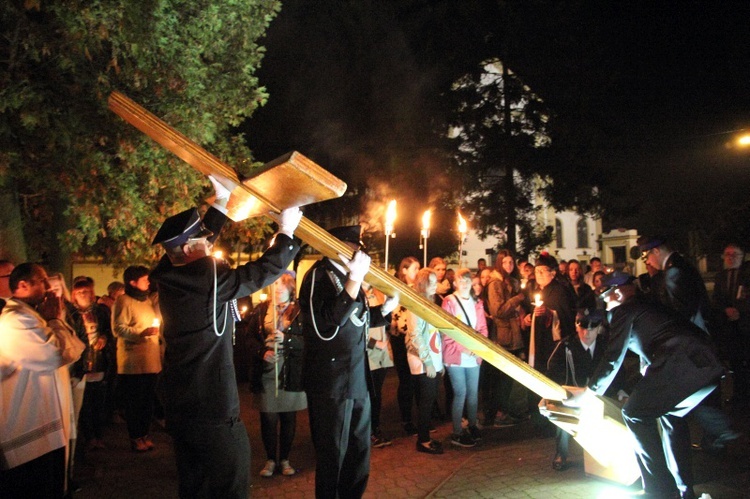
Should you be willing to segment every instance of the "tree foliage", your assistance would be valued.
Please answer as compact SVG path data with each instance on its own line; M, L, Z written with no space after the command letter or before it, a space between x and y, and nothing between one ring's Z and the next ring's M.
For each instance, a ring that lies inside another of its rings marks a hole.
M113 89L121 91L209 150L247 173L252 167L251 154L242 137L232 130L268 98L255 73L265 52L258 42L281 6L277 0L100 0L75 1L8 0L0 8L3 35L0 46L0 184L16 193L22 214L30 258L54 258L61 250L101 256L110 262L125 263L150 260L155 256L149 242L165 217L190 207L208 192L208 181L108 110L105 101ZM254 221L234 232L235 241L260 221Z
M483 61L476 73L463 75L454 84L455 111L451 134L456 142L455 155L458 170L463 176L463 204L470 214L481 237L498 236L513 249L524 255L549 242L550 231L537 223L536 214L540 209L536 195L541 186L536 150L550 145L547 130L550 113L543 101L498 60Z

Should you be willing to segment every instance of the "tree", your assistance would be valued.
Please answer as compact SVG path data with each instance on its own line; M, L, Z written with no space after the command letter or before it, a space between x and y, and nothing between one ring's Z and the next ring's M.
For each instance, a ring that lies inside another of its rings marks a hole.
M149 241L165 217L194 205L209 186L205 179L106 109L106 100L111 90L120 90L188 136L247 174L254 165L243 137L232 130L268 98L255 75L265 50L257 42L281 6L277 0L150 0L142 2L94 0L43 2L39 0L9 0L0 6L3 37L0 43L0 164L0 196L5 214L17 209L21 216L29 255L11 255L46 260L51 268L62 268L67 252L102 256L108 261L121 264L152 260L156 254ZM236 229L233 238L246 237L249 227L264 228L263 221L252 221Z
M500 235L511 249L524 255L550 242L551 231L537 224L535 216L540 207L535 203L536 192L542 186L535 160L535 151L550 144L546 129L551 114L541 99L537 96L499 60L493 59L481 63L479 72L465 75L457 80L453 87L456 105L451 135L458 142L455 155L458 168L464 179L463 204L471 215L481 237Z

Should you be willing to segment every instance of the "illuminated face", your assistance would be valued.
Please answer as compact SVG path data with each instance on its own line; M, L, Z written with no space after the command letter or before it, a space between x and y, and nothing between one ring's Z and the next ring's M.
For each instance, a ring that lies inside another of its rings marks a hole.
M503 271L504 269L506 273L511 274L515 268L515 264L513 258L510 256L505 256L502 260L502 265Z
M660 259L661 253L658 248L652 248L646 252L645 259L645 263L657 269L662 270L661 257Z
M289 288L285 285L277 281L274 285L274 290L277 303L286 303L290 301L291 294Z
M581 276L581 270L580 265L574 262L570 262L568 265L568 276L572 282L577 283Z
M149 291L150 283L148 275L144 275L138 279L130 281L131 285L135 288L141 291Z
M433 269L437 275L438 282L444 280L446 272L446 265L442 263L438 263Z
M417 262L413 262L410 266L402 270L403 275L404 279L407 284L413 284L415 280L417 274L420 269L420 264Z
M472 281L470 277L466 278L456 279L454 283L456 293L460 296L465 299L469 297L472 285Z
M26 282L28 286L27 293L27 301L30 303L37 304L42 302L48 290L50 290L50 285L46 271L42 267L37 266L31 278Z
M534 270L535 278L537 283L542 289L546 287L553 280L555 276L555 271L546 266L537 265Z
M602 284L602 280L604 276L605 275L602 274L594 276L593 280L594 288L601 288Z
M90 288L77 288L72 291L71 296L72 300L76 306L80 309L86 309L91 306L94 300L94 291Z
M527 261L525 264L524 262L520 268L520 271L523 277L528 279L532 277L532 275L534 267L530 264Z
M474 277L472 280L472 288L474 292L475 295L478 296L482 293L483 287L481 283L481 278L479 277Z
M590 325L587 327L583 327L576 322L576 331L578 335L581 342L586 345L590 345L597 337L602 331L603 327L601 324L596 326Z
M742 262L744 258L744 254L738 247L730 245L726 247L722 255L724 263L724 267L728 269L734 268L738 268Z
M49 289L59 298L62 297L64 292L63 289L63 284L61 280L57 277L52 276L54 277L49 279L48 280Z
M590 262L591 270L592 272L596 272L597 271L602 270L602 264L600 261L596 260Z

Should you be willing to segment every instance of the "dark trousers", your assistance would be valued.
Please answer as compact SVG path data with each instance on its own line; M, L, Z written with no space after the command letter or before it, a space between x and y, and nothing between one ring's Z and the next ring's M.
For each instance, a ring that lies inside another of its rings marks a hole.
M316 499L345 499L362 497L366 489L370 471L371 432L370 402L369 398L359 399L336 399L308 395L308 408L311 434L316 455L316 472L315 481Z
M100 439L102 438L104 420L106 409L106 397L108 390L107 381L91 382L86 382L82 405L78 424L84 439L89 440L93 438Z
M392 335L390 341L393 355L393 359L399 382L397 393L397 398L401 416L402 423L412 422L412 410L414 398L414 392L412 376L408 363L404 335Z
M418 421L417 425L418 433L418 443L430 442L430 426L433 408L437 395L439 385L440 377L430 378L425 374L412 375L417 388L418 398Z
M179 485L178 489L180 498L228 498L247 499L249 492L250 444L245 426L237 417L227 421L219 422L189 421L175 422L168 421L169 431L173 438Z
M0 497L7 499L56 499L64 497L65 472L65 448L61 447L16 467L6 470L0 470Z
M641 472L643 487L646 493L657 496L673 494L677 491L684 495L691 495L694 482L692 471L689 428L684 416L711 392L716 386L709 386L691 395L676 406L667 408L660 407L659 400L663 398L658 394L640 392L636 389L623 407L622 412L624 422L635 438L635 453ZM658 433L661 424L662 434Z
M122 391L125 416L129 435L132 440L146 436L149 432L150 424L153 413L153 403L157 378L157 374L122 374L118 376Z
M260 412L261 433L262 439L268 460L273 460L277 462L288 459L289 455L296 431L296 412L288 412L276 413ZM278 440L278 455L277 452L277 438Z
M382 389L387 372L387 368L378 368L380 369L370 370L371 378L373 382L373 386L369 393L371 405L371 429L374 434L380 427L380 415L382 404Z

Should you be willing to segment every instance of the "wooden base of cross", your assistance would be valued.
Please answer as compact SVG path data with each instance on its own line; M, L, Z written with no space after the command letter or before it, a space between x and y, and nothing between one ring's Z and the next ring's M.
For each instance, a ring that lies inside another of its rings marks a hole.
M236 220L248 216L266 214L272 217L287 207L303 205L343 195L347 185L296 151L266 165L250 178L241 180L232 168L122 94L114 91L109 98L110 109L131 124L202 173L214 175L230 190L235 199L230 218ZM439 329L460 344L547 400L558 401L566 399L568 394L565 389L443 310L379 267L371 265L365 280L387 295L399 294L401 304ZM598 442L595 452L596 460L606 467L618 462L615 456L630 456L632 466L626 466L629 470L610 479L626 484L632 483L639 477L632 448L622 446L629 438L618 408L604 401L600 413L594 417L611 423L604 426L594 425L597 438L580 438L589 434L583 424L572 424L576 418L579 422L590 421L587 417L569 412L565 420L550 417L551 421L570 433L586 448L594 442ZM325 256L338 261L338 255L351 252L345 244L308 219L303 218L294 234ZM614 444L601 446L601 442Z

